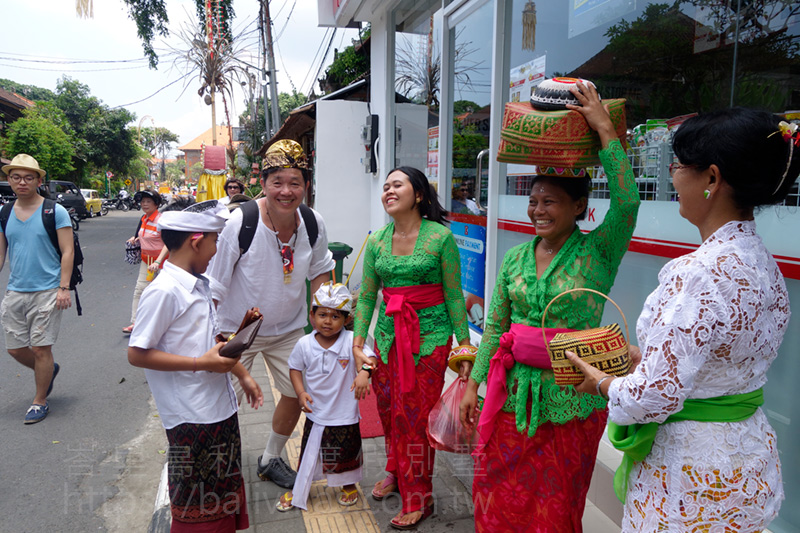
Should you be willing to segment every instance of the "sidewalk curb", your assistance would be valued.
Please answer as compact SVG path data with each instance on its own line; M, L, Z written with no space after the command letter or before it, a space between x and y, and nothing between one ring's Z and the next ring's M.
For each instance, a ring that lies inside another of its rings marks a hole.
M147 533L169 533L171 525L171 513L169 505L168 488L168 464L165 462L161 473L159 485L155 500L155 507Z

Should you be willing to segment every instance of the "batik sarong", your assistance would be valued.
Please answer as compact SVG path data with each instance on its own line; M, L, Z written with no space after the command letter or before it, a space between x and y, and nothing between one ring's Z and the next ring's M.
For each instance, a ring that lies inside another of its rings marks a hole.
M172 518L172 532L189 531L232 531L232 526L236 529L245 529L249 527L244 485L241 470L241 442L237 414L227 419L213 424L198 424L184 423L165 431L169 442L168 457L168 481Z
M419 363L414 367L415 377L413 390L405 394L400 391L400 370L394 345L388 355L388 364L383 364L379 356L378 366L373 375L372 384L381 421L384 429L387 460L386 471L395 475L398 482L398 491L401 496L403 514L418 511L432 498L432 473L436 451L429 445L426 431L429 413L442 393L450 346L440 346L429 356L420 358Z
M358 423L340 426L326 426L313 422L307 418L304 427L297 476L293 489L293 506L306 510L311 485L314 481L327 478L328 486L338 487L356 484L362 480L362 453L360 427Z
M531 438L518 432L513 413L502 412L496 417L495 428L482 453L476 454L473 489L475 532L580 533L585 501L592 477L598 445L606 424L607 410L596 410L585 420L576 418L562 425L543 422ZM612 491L610 486L604 490Z

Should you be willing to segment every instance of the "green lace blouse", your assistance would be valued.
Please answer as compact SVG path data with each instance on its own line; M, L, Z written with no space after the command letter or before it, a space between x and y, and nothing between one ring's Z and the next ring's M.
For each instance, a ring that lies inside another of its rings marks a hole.
M364 257L363 277L354 320L354 335L366 338L377 297L377 290L382 287L401 287L426 284L442 283L445 303L416 311L420 324L420 354L414 354L415 365L421 357L430 355L437 347L449 343L454 331L458 339L469 338L464 297L461 286L460 257L456 242L450 230L441 224L423 219L413 253L407 256L392 255L392 238L394 231L394 222L390 223L374 233L368 240ZM394 340L394 318L385 316L385 302L381 305L374 336L382 359L386 364L389 351Z
M478 383L486 381L491 358L498 348L500 336L509 330L512 323L519 323L540 328L545 307L554 297L571 288L580 287L591 288L607 294L613 285L620 263L633 234L640 200L631 167L619 141L614 141L599 154L608 179L611 199L609 209L602 223L590 233L584 235L577 226L542 276L538 280L534 249L540 237L511 249L505 255L492 298L482 340L471 376ZM573 386L560 387L555 384L551 370L541 370L516 362L508 374L508 398L502 410L515 413L517 430L532 437L540 423L549 422L562 424L576 417L586 419L594 409L605 408L605 400L597 396L577 393ZM579 330L599 327L606 299L589 293L573 293L558 300L549 308L545 325ZM526 412L527 403L531 401L531 414Z

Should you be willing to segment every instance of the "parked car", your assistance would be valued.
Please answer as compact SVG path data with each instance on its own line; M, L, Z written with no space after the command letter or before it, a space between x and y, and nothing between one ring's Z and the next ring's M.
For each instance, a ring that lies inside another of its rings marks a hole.
M102 207L102 202L98 191L93 189L79 189L84 198L89 216L90 217L101 216L103 212Z
M51 180L44 183L40 189L40 194L45 197L56 200L61 196L61 203L66 207L73 207L80 219L86 219L89 215L87 209L85 200L78 187L73 182L58 180Z
M2 181L0 184L0 202L4 203L8 201L12 200L16 198L16 196L12 189L10 185L7 181Z

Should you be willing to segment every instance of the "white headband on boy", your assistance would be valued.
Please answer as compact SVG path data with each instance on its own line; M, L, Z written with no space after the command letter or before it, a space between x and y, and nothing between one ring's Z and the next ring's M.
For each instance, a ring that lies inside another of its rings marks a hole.
M329 281L321 285L313 296L313 305L320 307L324 307L338 310L349 313L351 309L352 296L346 286L340 283L335 284Z
M169 211L162 213L158 220L157 225L157 230L171 230L185 232L221 232L229 216L229 210L216 200L209 200L192 205L181 211Z

